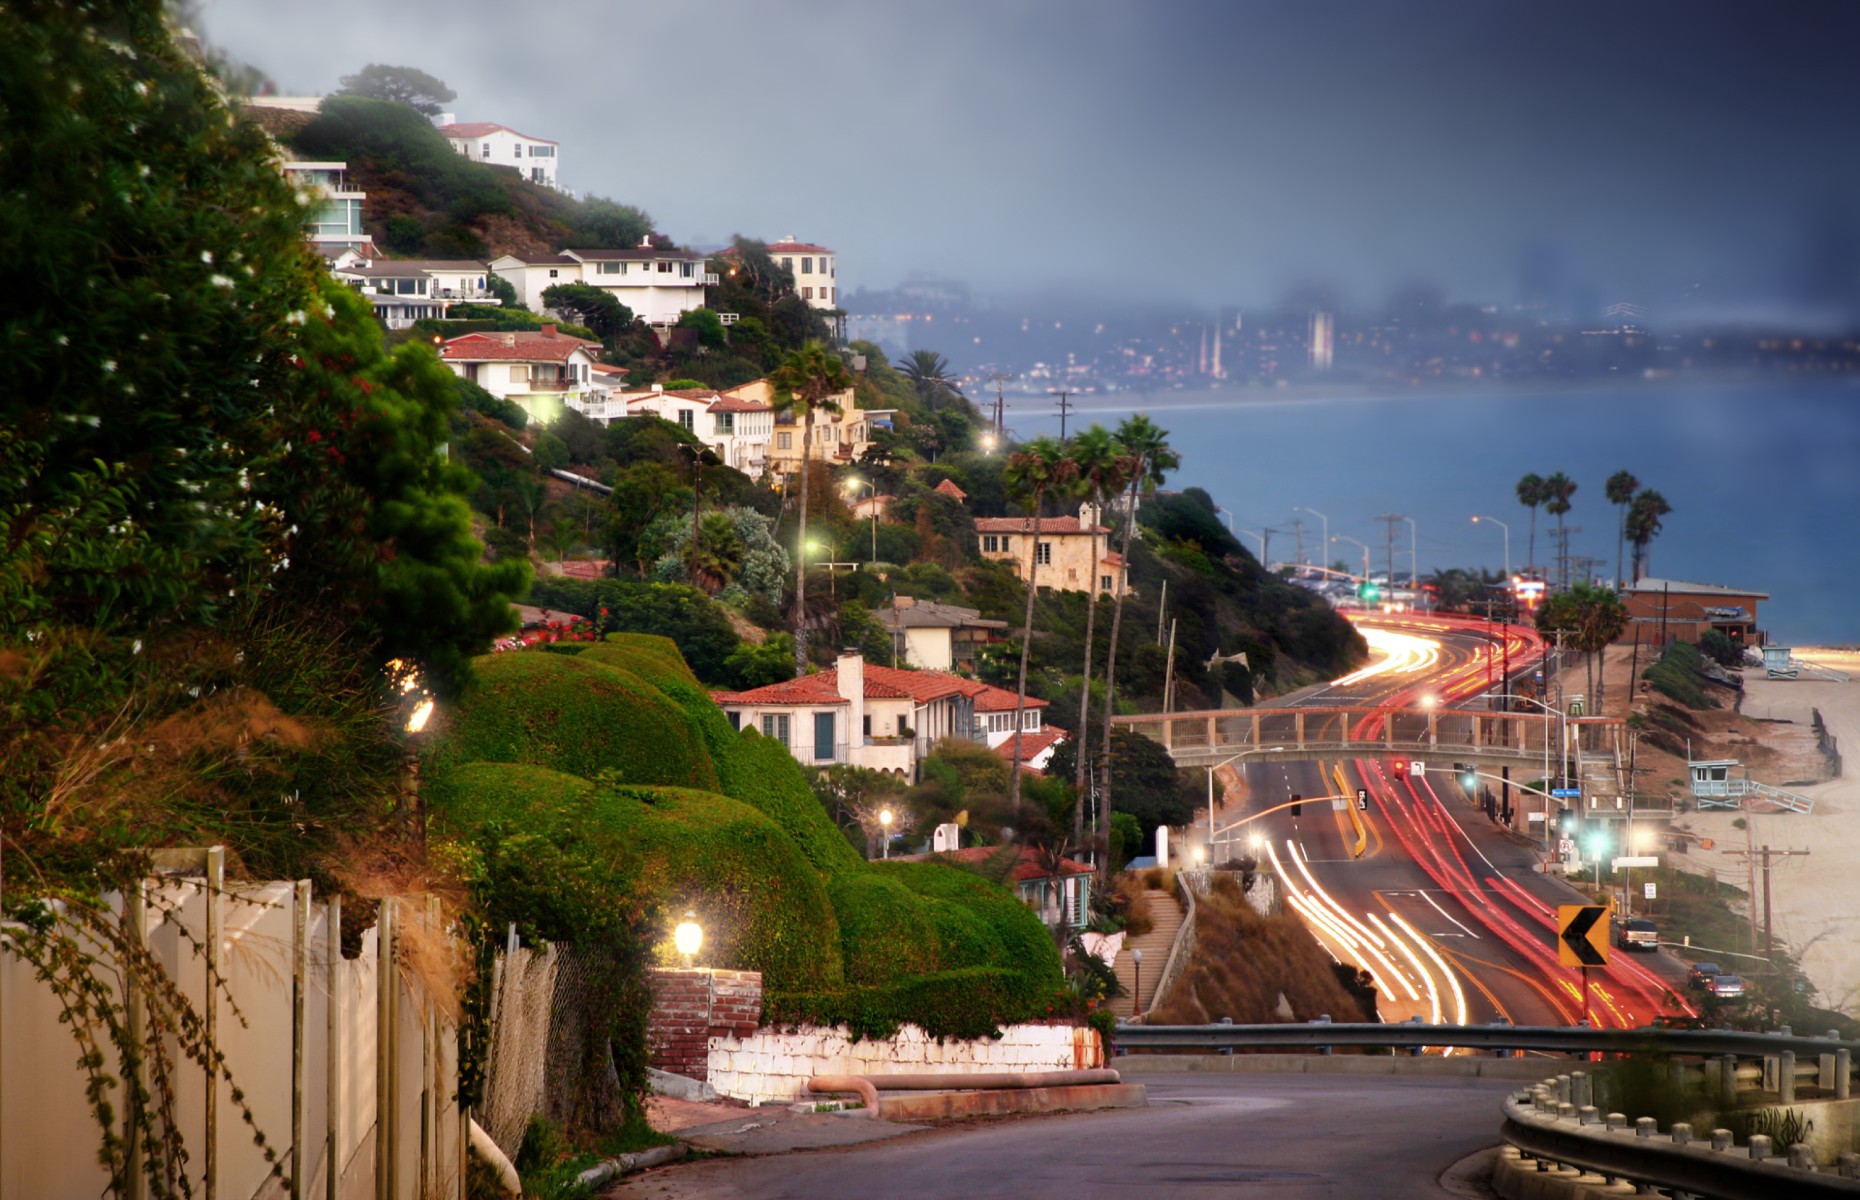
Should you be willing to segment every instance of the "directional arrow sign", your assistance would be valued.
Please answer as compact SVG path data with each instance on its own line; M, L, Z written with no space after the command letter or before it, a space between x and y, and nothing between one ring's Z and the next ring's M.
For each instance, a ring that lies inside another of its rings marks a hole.
M1608 960L1609 905L1565 905L1558 908L1558 952L1560 965L1574 967L1606 966Z

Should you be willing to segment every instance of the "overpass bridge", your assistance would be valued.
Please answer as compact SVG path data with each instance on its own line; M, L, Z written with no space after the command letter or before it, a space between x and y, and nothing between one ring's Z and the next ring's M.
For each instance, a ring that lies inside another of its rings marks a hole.
M1560 739L1572 763L1611 759L1616 765L1625 762L1629 742L1624 720L1617 718L1567 718L1541 713L1502 713L1471 709L1384 706L1302 707L1273 707L1116 716L1113 723L1139 732L1164 745L1179 766L1205 768L1244 754L1249 762L1356 756L1386 756L1457 761L1491 768L1556 767Z

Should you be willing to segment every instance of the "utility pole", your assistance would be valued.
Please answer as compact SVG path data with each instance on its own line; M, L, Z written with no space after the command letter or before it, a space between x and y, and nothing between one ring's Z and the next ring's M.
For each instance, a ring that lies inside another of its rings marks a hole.
M1759 868L1762 874L1763 940L1765 956L1773 961L1774 944L1771 895L1772 859L1809 855L1809 850L1775 850L1767 844L1760 848L1727 852L1735 856L1745 857L1752 874ZM1755 953L1757 940L1756 932L1755 895L1750 897L1751 949Z
M993 433L997 441L1004 437L1005 427L1004 422L1005 404L1002 387L1003 383L1015 377L1011 373L996 373L990 374L989 379L995 383L997 394L995 409L993 417Z
M1406 520L1405 516L1393 513L1380 515L1375 519L1385 524L1389 581L1389 586L1393 588L1395 577L1393 562L1395 535L1395 527L1397 523Z
M1058 409L1060 420L1060 431L1059 436L1062 443L1066 441L1066 429L1068 417L1073 405L1069 398L1069 391L1061 390L1058 394Z
M1302 566L1305 562L1305 555L1303 547L1303 536L1302 519L1297 519L1292 523L1291 530L1294 536L1296 548L1294 562Z

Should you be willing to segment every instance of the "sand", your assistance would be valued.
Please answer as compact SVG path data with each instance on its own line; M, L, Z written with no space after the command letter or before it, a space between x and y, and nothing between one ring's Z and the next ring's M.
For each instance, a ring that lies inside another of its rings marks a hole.
M1795 657L1848 675L1847 682L1822 681L1805 674L1796 681L1766 679L1761 668L1745 670L1742 715L1748 719L1731 738L1753 736L1762 742L1742 753L1719 742L1713 752L1753 765L1749 776L1814 799L1812 813L1717 810L1687 812L1675 825L1714 840L1716 848L1669 856L1674 865L1712 874L1742 889L1750 884L1743 858L1727 853L1747 846L1809 851L1808 855L1774 859L1770 882L1775 938L1790 947L1819 993L1818 1003L1853 1015L1860 1014L1860 650L1797 650ZM1827 775L1828 770L1810 721L1816 708L1846 759L1843 775L1821 782L1793 784ZM1733 824L1741 816L1748 818L1748 835ZM1663 768L1655 787L1668 781ZM1761 876L1757 891L1760 920Z

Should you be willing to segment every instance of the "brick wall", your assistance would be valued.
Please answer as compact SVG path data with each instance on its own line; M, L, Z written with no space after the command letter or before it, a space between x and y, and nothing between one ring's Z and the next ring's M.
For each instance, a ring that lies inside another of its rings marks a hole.
M654 969L649 973L654 1000L648 1027L648 1048L652 1067L699 1081L707 1079L710 1043L713 1037L748 1037L760 1026L762 1005L762 978L760 972L705 969Z
M717 1037L709 1055L709 1083L720 1094L755 1104L809 1099L806 1082L813 1075L939 1072L997 1072L1091 1069L1106 1065L1097 1031L1081 1027L1030 1024L1005 1027L1001 1039L936 1040L914 1025L904 1025L891 1039L854 1041L844 1028L805 1027L787 1032L766 1031Z

